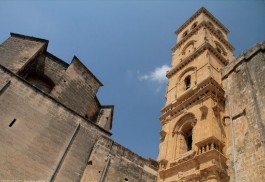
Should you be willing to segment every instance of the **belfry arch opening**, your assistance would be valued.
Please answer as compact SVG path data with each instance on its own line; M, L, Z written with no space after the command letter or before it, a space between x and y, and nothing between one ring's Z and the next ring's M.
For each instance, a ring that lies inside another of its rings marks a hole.
M186 143L184 143L185 145L183 153L184 152L192 150L192 142L193 140L192 135L193 125L192 127L191 123L187 123L189 124L183 128L181 132L183 133L183 137L184 137Z
M180 155L192 150L193 143L193 132L196 121L195 117L193 114L189 113L181 118L177 123L173 131L174 134L178 134L173 136L176 136L177 148L176 147L177 155Z

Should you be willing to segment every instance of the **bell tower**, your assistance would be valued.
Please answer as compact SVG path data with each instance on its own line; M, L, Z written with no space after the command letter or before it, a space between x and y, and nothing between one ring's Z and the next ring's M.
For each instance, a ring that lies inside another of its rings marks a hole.
M176 31L177 39L177 43L172 49L172 69L167 73L168 83L166 91L166 102L165 107L161 109L162 114L160 118L162 126L160 146L158 159L160 164L158 180L162 182L183 181L209 181L213 182L218 181L228 181L228 176L226 170L226 157L224 153L225 143L227 137L222 119L224 115L225 105L225 92L221 82L221 68L225 66L233 59L233 46L228 42L227 35L230 31L208 11L203 6Z

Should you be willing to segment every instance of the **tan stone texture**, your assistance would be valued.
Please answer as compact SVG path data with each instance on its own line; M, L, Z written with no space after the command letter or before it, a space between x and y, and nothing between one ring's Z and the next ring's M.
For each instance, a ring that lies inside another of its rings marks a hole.
M27 180L35 181L40 180L44 181L121 182L125 181L142 182L235 182L265 182L265 73L265 41L255 45L235 59L233 55L234 48L227 40L228 29L204 8L201 8L176 31L178 40L172 50L172 69L166 74L169 80L166 91L166 103L160 118L162 126L159 149L158 161L143 158L110 139L114 109L114 105L102 105L97 98L97 91L103 85L76 56L69 65L47 51L48 40L11 33L11 37L1 44L0 51L0 180L22 181Z
M96 96L98 90L103 84L89 71L77 57L73 58L72 62L68 64L46 51L49 41L17 34L12 34L0 47L0 122L0 180L15 181L77 181L86 181L90 182L99 180L116 182L121 181L156 181L157 171L158 166L156 161L145 159L116 143L110 139L111 133L114 105L101 105Z
M160 120L162 125L161 138L158 160L160 166L159 169L158 182L208 181L264 181L264 169L265 161L264 142L265 138L264 123L264 104L265 96L264 85L265 81L261 77L265 74L264 49L264 43L255 46L241 57L234 59L233 54L234 47L227 40L228 29L224 26L204 8L201 8L182 26L176 32L178 40L172 51L172 69L166 74L169 80L166 93L166 106L162 108Z

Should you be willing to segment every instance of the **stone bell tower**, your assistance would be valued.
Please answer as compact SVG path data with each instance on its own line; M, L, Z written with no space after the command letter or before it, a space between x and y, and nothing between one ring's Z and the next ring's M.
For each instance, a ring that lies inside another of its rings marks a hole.
M227 37L229 30L210 13L206 9L202 7L176 31L177 37L177 43L172 49L172 68L167 74L169 81L166 92L166 102L165 107L161 110L162 114L160 120L162 125L160 149L158 158L160 165L158 180L162 182L183 181L209 181L213 182L218 181L228 181L227 168L226 163L227 159L224 153L226 137L224 125L222 119L224 115L225 105L225 91L221 83L221 68L225 66L233 59L233 46L228 42Z

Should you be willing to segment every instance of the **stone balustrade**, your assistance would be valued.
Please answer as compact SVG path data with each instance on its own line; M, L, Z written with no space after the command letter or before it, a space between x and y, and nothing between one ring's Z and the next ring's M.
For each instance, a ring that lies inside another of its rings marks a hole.
M223 153L222 148L218 144L214 142L209 142L211 143L208 143L199 147L198 148L197 155L198 155L202 154L211 150L217 150L222 153Z

